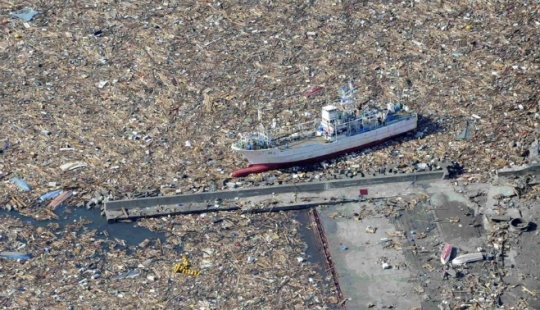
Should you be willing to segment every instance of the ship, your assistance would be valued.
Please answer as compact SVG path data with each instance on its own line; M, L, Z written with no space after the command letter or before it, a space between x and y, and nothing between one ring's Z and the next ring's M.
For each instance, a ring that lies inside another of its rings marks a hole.
M445 244L441 252L441 257L440 255L441 263L444 265L448 263L452 255L453 250L453 246L449 244Z
M355 98L356 89L350 83L340 88L338 99L323 106L321 110L321 117L310 122L294 124L287 126L277 126L277 121L273 119L270 128L266 128L261 122L255 132L241 133L238 139L232 145L232 150L246 158L249 163L248 167L232 172L232 177L243 177L250 174L305 165L325 160L373 146L417 129L418 115L407 106L402 103L378 103L368 102L360 106ZM259 122L261 115L259 110Z
M465 254L457 257L452 260L452 264L455 265L461 265L478 261L485 259L482 253L468 253L470 254Z

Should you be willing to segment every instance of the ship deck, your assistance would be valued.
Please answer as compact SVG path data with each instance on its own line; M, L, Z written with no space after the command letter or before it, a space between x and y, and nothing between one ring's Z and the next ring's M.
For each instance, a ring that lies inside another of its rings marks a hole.
M313 137L309 137L296 140L292 140L288 143L291 148L295 147L299 147L314 144L319 144L330 143L334 141L329 141L324 138L326 137L318 136L311 136Z
M283 136L280 138L273 141L273 146L270 148L275 148L284 149L287 144L289 148L296 148L316 144L321 144L332 143L338 140L348 138L347 133L342 133L337 136L337 140L336 139L328 140L323 136L317 136L315 131L311 132L305 131L297 137L293 137L293 135ZM416 114L412 113L408 114L397 114L392 120L388 121L383 125L376 126L368 130L357 132L352 135L362 134L367 132L376 130L383 127L390 126L397 123L405 120L411 117L416 117ZM259 150L263 150L261 149L256 149L253 151Z
M325 137L313 135L308 137L299 138L295 140L293 139L289 140L285 139L280 141L277 146L281 149L286 143L291 147L297 147L309 145L314 144L334 143L336 140L326 140ZM408 117L415 116L415 114L396 114L392 120L387 122L385 125L381 125L371 129L367 131L359 132L354 135L361 134L366 132L371 131L384 127L400 122L408 118ZM342 133L337 136L337 140L339 140L346 137L346 133Z

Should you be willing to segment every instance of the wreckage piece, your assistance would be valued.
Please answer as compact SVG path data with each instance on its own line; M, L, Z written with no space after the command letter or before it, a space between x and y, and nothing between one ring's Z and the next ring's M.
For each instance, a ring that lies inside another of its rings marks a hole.
M76 169L81 168L87 167L87 164L83 162L77 161L79 162L72 162L61 165L60 168L63 171L68 171Z
M366 233L370 233L373 234L375 233L377 229L376 227L368 226L366 228Z
M0 252L0 257L4 258L17 259L29 259L32 257L31 255L27 253L15 252Z
M69 190L64 192L63 192L50 202L49 205L48 205L51 210L54 210L58 205L62 204L62 203L73 195L73 192Z
M484 255L481 253L468 253L470 254L465 254L457 257L452 260L452 264L455 265L462 265L468 263L470 263L482 260L484 259Z
M529 223L524 221L520 218L514 218L508 222L510 231L527 231L529 227Z
M538 296L537 295L537 292L536 291L532 291L529 289L522 285L522 289L523 291L528 293L534 297Z
M453 247L453 246L449 244L445 244L442 250L441 255L441 263L444 265L448 263L452 255Z
M505 222L511 220L511 217L507 215L490 215L489 214L488 219L494 222Z

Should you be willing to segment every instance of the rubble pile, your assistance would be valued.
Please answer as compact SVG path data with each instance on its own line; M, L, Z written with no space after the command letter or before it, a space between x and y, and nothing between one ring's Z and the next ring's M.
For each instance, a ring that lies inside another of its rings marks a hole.
M275 213L255 216L224 212L225 213L141 220L138 225L165 233L166 239L147 239L138 244L132 244L109 235L106 231L89 230L85 227L86 221L77 221L62 227L52 225L36 227L10 217L2 217L0 223L0 276L3 280L0 285L0 305L10 309L33 308L80 308L131 307L136 303L138 307L160 309L183 308L214 309L273 309L277 308L314 309L326 309L333 292L314 264L310 262L305 252L306 247L299 234L299 223L288 213Z
M243 158L231 154L230 146L239 132L254 130L257 125L257 109L263 110L262 121L269 122L275 117L279 126L307 121L319 115L321 106L335 99L338 87L352 79L358 89L359 101L403 101L420 114L418 132L338 161L340 166L360 165L362 171L387 165L437 162L441 159L465 163L467 172L478 180L484 180L498 168L526 163L537 155L539 109L537 52L538 4L527 2L476 2L473 11L467 2L403 2L395 5L380 1L369 2L331 1L246 3L224 3L216 1L196 1L180 2L175 0L159 4L142 4L133 2L68 5L53 0L47 7L0 6L1 28L0 58L4 69L0 72L0 113L5 119L0 124L0 178L10 194L19 188L9 180L15 176L23 180L35 191L43 192L51 181L62 187L77 185L90 192L100 186L122 194L154 187L170 194L202 190L227 178L232 170L247 165Z
M62 204L99 209L108 200L150 197L245 187L440 169L443 162L460 162L452 170L462 173L460 182L475 183L489 180L499 168L537 162L540 112L538 33L538 3L527 1L404 1L396 4L385 1L243 1L227 3L212 0L145 3L134 1L82 3L53 0L46 3L0 4L0 185L0 210L15 211L38 220L59 219L54 209ZM0 277L0 308L95 307L128 307L136 303L146 308L256 309L293 308L323 308L332 294L305 257L296 222L284 214L260 215L220 213L144 220L138 224L166 234L166 242L152 240L136 246L83 228L84 220L62 227L37 227L11 217L0 220ZM259 123L276 119L276 126L310 121L319 116L321 107L337 98L337 89L352 79L360 102L404 102L420 115L418 131L360 152L318 164L232 179L229 172L248 164L245 159L233 154L230 147L240 132L252 132ZM499 204L487 204L492 216L511 216L512 222L500 220L490 238L490 247L504 249L528 227L526 219L507 214L515 202L504 194ZM490 275L466 277L458 286L484 285L469 292L474 303L492 306L502 291ZM382 216L396 219L401 212L414 210L427 198L419 197L407 201L391 200L375 207ZM431 241L429 232L407 234L392 239L387 248L408 249L413 240ZM535 200L540 187L536 181L522 180L515 184L515 195ZM468 225L455 216L440 220L460 228ZM359 221L374 215L363 209L353 216ZM184 256L191 267L181 262Z

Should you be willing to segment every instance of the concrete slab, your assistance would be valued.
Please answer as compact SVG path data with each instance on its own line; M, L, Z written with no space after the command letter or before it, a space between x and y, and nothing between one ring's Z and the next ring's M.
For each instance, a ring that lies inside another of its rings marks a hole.
M486 281L492 274L504 269L505 275L504 283L496 281L507 288L499 301L505 305L514 305L519 298L525 298L533 309L540 309L540 299L534 299L517 284L523 284L530 290L540 291L538 279L538 256L536 232L530 232L510 235L511 250L505 253L504 262L497 258L495 263L479 262L451 270L456 277L444 277L444 268L439 259L440 252L444 243L450 243L455 247L454 256L485 250L486 256L494 253L482 224L484 213L489 213L494 202L493 196L500 194L504 196L513 196L513 188L505 186L475 183L461 185L444 181L413 183L398 183L368 187L372 201L344 204L320 209L322 221L330 248L339 276L344 297L350 299L347 303L349 309L367 309L368 302L375 305L372 309L392 308L405 310L420 306L425 310L440 310L439 305L444 301L469 300L475 295L462 290L455 290L456 286L464 285L467 275L478 276ZM381 199L376 197L400 197L409 202L421 194L429 198L418 202L413 206L401 211L399 216L392 221L381 216L369 216L360 221L355 220L353 213L358 213L363 206L379 211ZM390 231L401 230L407 232L407 239L401 240L403 250L385 249L378 242ZM339 195L346 196L357 195L357 188L325 192L326 197ZM379 261L382 257L386 257L390 264L401 268L383 270ZM532 205L527 210L531 213L530 218L539 218L540 211ZM368 225L378 228L375 234L368 234L365 230ZM519 215L519 208L515 207L509 213L514 216ZM327 216L331 213L340 215L334 219ZM346 251L340 250L341 246L349 247ZM448 221L456 217L457 222Z
M453 244L457 249L456 253L473 252L483 244L481 221L474 216L476 204L460 193L461 189L446 181L412 183L402 183L368 188L374 201L341 205L320 209L321 216L333 259L336 265L345 298L351 299L347 302L349 309L365 309L368 303L374 304L376 309L392 306L396 309L407 309L420 306L424 309L435 309L442 300L439 288L442 280L442 266L438 258L442 245L446 242ZM385 197L400 197L406 201L411 201L421 195L427 195L427 199L419 202L408 211L403 211L396 220L391 220L378 215L365 218L359 222L353 219L353 212L359 213L362 207L380 211L374 196ZM377 242L396 230L406 231L407 238L400 240L403 250L385 249ZM384 257L393 265L401 268L383 270L380 261ZM475 185L466 190L487 192L489 185L479 186ZM365 233L367 225L378 228L374 234ZM331 219L329 214L341 213L342 217ZM458 218L459 222L451 223L448 218ZM420 287L425 292L419 293L414 291ZM346 246L348 250L342 251L340 246Z
M511 218L522 218L522 215L520 210L515 208L511 208L506 210L506 215L507 215Z
M475 205L471 203L468 199L454 192L440 192L436 193L429 191L431 195L431 205L435 214L437 227L441 236L442 241L450 243L456 243L462 240L467 240L480 237L481 235L482 217L474 215L474 209ZM456 222L451 222L454 220L459 220Z
M375 304L374 309L382 309L391 305L396 309L407 309L420 306L420 299L412 292L413 286L409 281L411 277L411 270L405 267L407 263L404 256L401 252L391 249L383 249L382 245L377 243L386 236L385 232L395 232L395 227L388 219L372 217L368 220L356 221L346 218L329 219L328 215L337 212L344 214L352 214L360 211L362 204L347 204L320 210L327 239L330 245L330 250L338 272L342 289L345 297L350 299L347 303L348 309L366 309L369 302ZM393 268L389 269L383 269L380 260L383 256ZM368 225L378 228L374 234L365 232ZM348 250L342 250L340 246L346 246Z

